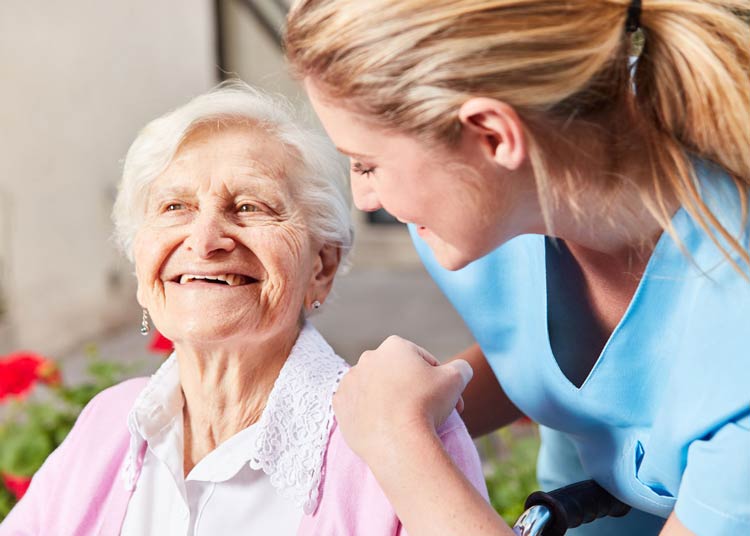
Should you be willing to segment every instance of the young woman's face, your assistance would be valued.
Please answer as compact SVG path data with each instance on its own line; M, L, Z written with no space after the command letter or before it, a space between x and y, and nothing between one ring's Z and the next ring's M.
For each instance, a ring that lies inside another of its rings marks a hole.
M305 83L309 98L326 131L341 152L350 158L352 191L355 204L360 210L371 211L383 208L402 222L415 224L419 234L431 248L440 264L449 270L456 270L488 253L501 244L517 235L537 231L533 227L539 211L532 179L519 171L511 173L497 165L483 150L474 136L463 136L458 146L452 151L427 146L413 137L385 130L368 123L365 118L331 102L309 78Z

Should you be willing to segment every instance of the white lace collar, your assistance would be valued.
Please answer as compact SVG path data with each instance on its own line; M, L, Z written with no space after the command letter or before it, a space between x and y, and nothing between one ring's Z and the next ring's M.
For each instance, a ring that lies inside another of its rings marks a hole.
M256 450L249 463L253 469L262 470L269 476L271 484L284 496L290 498L309 515L317 507L324 458L334 418L331 403L333 395L343 374L348 370L348 365L337 355L313 326L307 323L303 328L276 380L264 410L257 424L259 431L256 442ZM133 490L139 475L145 441L136 414L144 407L153 406L155 391L165 381L165 377L174 373L176 359L173 354L151 378L136 400L128 419L128 427L131 435L130 444L123 471L123 477L129 490Z

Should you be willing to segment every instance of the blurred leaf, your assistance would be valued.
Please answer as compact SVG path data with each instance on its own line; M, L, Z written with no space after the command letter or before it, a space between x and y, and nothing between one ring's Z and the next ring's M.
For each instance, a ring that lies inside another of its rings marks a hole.
M4 439L0 455L0 471L19 476L32 476L55 447L51 439L45 430L35 426L23 426L15 429L13 434L7 435Z
M60 397L68 403L78 408L82 408L100 391L104 388L94 384L85 384L72 388L65 388L60 390Z
M485 461L485 476L491 503L498 513L512 526L523 511L526 498L532 492L538 489L536 477L536 459L539 448L539 436L534 426L525 424L508 427L482 439L479 446Z
M0 520L4 519L8 514L16 502L15 498L7 488L0 482Z
M70 422L63 422L60 426L53 430L52 437L53 443L56 445L60 445L70 431L75 421L71 419Z

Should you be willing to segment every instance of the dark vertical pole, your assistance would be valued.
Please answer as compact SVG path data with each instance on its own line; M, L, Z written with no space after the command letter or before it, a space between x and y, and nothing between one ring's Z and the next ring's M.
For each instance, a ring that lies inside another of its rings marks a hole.
M246 7L253 16L261 28L266 34L277 46L281 47L282 41L282 37L281 30L275 26L274 22L266 15L262 9L255 5L254 0L241 0L241 4Z
M219 82L223 81L227 78L226 75L227 70L225 53L224 32L224 22L223 18L224 14L224 0L214 0L214 17L215 39L216 75Z

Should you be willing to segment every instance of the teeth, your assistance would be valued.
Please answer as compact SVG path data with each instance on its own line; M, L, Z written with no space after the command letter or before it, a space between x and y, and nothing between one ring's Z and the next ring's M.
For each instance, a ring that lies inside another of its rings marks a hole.
M213 276L209 276L189 274L184 274L180 277L179 284L185 284L194 280L209 280L226 282L230 286L238 286L244 284L247 279L245 276L237 274L221 274Z

